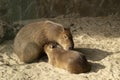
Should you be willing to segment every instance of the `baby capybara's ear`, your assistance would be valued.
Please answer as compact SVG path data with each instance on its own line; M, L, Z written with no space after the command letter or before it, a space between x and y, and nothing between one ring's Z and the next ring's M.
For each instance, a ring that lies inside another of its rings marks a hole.
M56 47L53 43L52 45L51 43L50 48L56 48Z
M57 47L57 43L53 42L50 43L50 48L52 48L52 49Z
M49 44L51 49L56 48L62 48L62 46L61 46L57 43L55 42L53 42Z

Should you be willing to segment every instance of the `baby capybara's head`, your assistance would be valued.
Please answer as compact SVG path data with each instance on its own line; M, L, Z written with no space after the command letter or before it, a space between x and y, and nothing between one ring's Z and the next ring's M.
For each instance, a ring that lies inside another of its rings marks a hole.
M57 40L60 45L66 50L73 49L74 47L73 37L70 31L70 28L64 28L60 35L57 37L59 37L58 40Z

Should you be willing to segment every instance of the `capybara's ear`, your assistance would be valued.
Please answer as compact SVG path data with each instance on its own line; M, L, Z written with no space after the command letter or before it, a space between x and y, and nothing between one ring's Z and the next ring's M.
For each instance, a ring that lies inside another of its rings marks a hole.
M70 28L66 27L65 26L64 31L70 31Z

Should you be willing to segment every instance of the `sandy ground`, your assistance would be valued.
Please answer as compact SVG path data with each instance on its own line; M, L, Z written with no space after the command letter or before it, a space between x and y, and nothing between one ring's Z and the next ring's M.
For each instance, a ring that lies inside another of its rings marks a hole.
M92 18L88 17L80 18L68 18L56 17L58 18L51 19L49 19L63 24L67 26L71 25L71 29L73 34L75 45L76 50L83 52L86 56L88 60L92 65L92 67L91 71L87 73L75 74L71 74L68 72L62 69L56 68L52 66L46 62L46 59L41 59L39 63L25 64L19 61L18 57L14 54L13 49L13 41L7 41L0 45L0 80L120 80L120 19L116 17L102 17ZM25 24L34 21L25 21L23 22L19 22ZM39 19L42 20L46 20L44 19Z

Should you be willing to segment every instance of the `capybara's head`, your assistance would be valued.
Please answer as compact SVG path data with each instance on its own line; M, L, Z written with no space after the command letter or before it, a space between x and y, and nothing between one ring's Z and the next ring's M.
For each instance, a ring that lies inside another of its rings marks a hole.
M64 28L63 30L58 37L58 38L57 42L66 50L73 49L74 47L73 37L70 31L70 28Z
M46 33L48 39L50 40L48 41L54 41L58 43L60 45L66 50L73 49L74 47L73 37L69 27L65 27L62 25L58 23L55 23L50 21L46 21L45 27L46 26L48 26L46 30L47 35Z
M48 57L48 59L49 63L56 67L62 68L70 72L71 73L76 73L74 74L82 73L90 71L91 67L91 66L88 62L84 54L81 53L76 51L70 50L64 50L62 47L55 43L48 43L50 44L46 44L44 47L44 49Z

